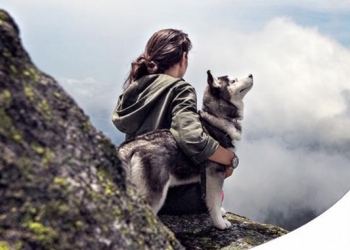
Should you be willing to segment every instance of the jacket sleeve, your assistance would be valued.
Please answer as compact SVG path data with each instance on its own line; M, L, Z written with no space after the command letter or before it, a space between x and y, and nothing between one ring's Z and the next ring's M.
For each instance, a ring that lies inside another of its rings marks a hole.
M178 145L185 154L189 156L196 165L208 159L215 151L218 147L219 143L204 132L197 111L197 99L195 89L189 84L183 81L182 81L177 86L175 90L175 96L172 105L172 119L170 131L174 137Z

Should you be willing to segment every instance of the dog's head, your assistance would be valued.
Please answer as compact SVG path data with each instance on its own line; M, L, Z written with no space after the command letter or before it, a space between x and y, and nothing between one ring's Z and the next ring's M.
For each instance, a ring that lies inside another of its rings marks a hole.
M240 79L234 78L228 76L214 77L209 69L207 72L208 77L207 78L208 86L206 95L204 95L204 98L209 98L208 102L217 102L217 104L211 106L216 106L220 111L224 107L229 103L235 106L236 111L231 111L230 114L227 114L228 117L240 120L243 119L243 99L245 95L249 92L253 85L253 76L251 75ZM203 100L204 107L206 102L207 101Z

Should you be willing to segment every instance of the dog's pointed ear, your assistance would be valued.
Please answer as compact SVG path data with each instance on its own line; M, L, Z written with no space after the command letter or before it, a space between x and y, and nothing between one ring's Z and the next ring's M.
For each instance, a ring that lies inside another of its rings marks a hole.
M216 77L215 78L212 74L210 70L208 70L207 73L208 77L207 75L207 81L210 87L211 91L217 92L221 87L220 83L219 85L219 81Z

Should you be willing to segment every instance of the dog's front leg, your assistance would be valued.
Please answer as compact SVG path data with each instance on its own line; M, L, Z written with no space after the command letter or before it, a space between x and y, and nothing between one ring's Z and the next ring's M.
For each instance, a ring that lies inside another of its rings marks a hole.
M224 178L224 171L220 171L226 168L222 167L224 166L219 166L212 162L208 162L208 166L206 169L206 202L212 222L214 226L220 229L226 229L230 227L231 223L226 219L222 218L221 205L221 191L223 186Z

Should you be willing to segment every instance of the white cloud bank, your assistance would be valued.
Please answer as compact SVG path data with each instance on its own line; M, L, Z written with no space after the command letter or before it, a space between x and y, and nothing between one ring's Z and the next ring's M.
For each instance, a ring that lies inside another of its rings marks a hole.
M232 74L238 77L252 73L255 80L255 86L246 98L246 114L250 120L245 123L245 131L248 136L258 136L262 132L278 135L290 133L286 139L312 137L311 139L318 142L337 143L350 140L350 131L344 129L350 125L350 119L347 113L349 109L349 102L348 91L350 91L349 79L350 75L350 51L328 37L320 35L316 28L304 28L297 25L287 18L276 18L267 23L262 31L245 34L232 33L228 30L212 34L196 47L196 58L194 63L198 67L212 69L215 74ZM202 93L201 86L197 84L198 93ZM249 127L250 133L246 131Z
M228 209L258 220L264 220L271 209L286 213L292 210L307 209L320 213L337 201L350 187L349 179L350 175L350 98L350 51L333 40L320 34L317 29L298 26L289 18L275 18L266 24L263 30L247 34L235 33L226 30L211 34L197 47L193 64L201 68L209 68L219 75L227 73L237 77L250 73L254 74L255 84L245 100L245 118L243 122L243 140L238 145L238 153L241 158L241 168L225 183L226 197L226 205ZM197 85L198 92L202 93L203 85Z

